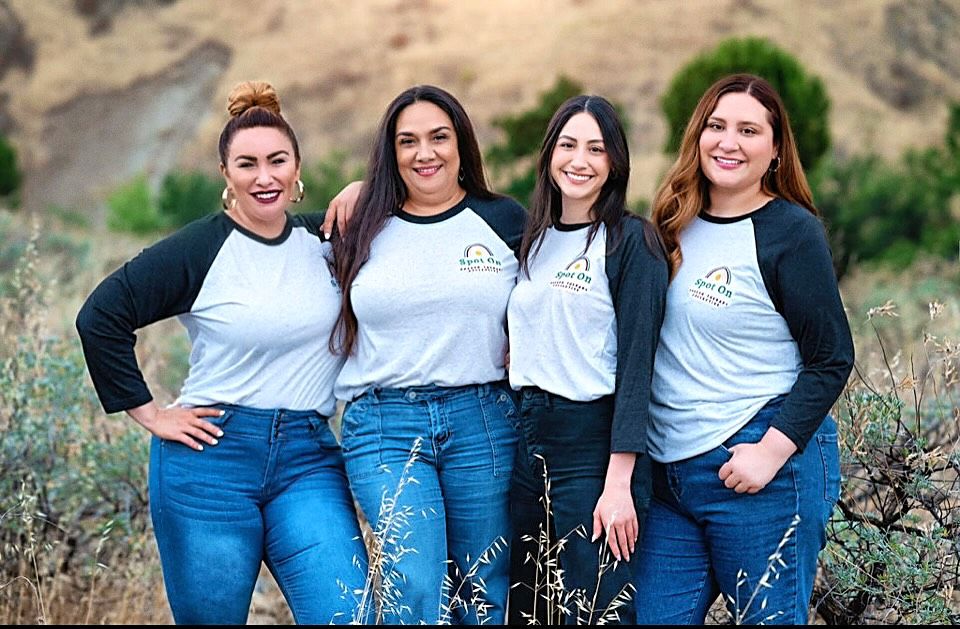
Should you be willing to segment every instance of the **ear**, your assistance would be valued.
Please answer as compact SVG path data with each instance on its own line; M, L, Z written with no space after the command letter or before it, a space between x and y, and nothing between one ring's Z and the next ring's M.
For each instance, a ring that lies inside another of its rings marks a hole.
M296 168L296 178L297 180L301 179L301 165L298 161Z
M221 174L227 182L229 185L229 178L227 174L227 170L225 165L221 162L219 165L219 169Z

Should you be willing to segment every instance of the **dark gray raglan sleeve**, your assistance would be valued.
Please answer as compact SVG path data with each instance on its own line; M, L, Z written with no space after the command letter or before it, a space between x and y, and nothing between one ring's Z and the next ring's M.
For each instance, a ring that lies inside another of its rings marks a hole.
M669 277L668 267L662 252L650 246L656 242L652 235L648 241L644 231L653 227L638 217L625 217L623 221L622 241L616 244L616 235L608 233L607 251L612 251L606 261L607 275L611 292L616 320L617 344L617 359L614 398L614 413L611 436L611 452L645 452L654 361L664 315L665 301Z
M504 196L489 200L471 200L470 205L474 210L495 232L510 248L516 256L518 254L526 222L527 216L526 209L512 198Z
M157 321L189 311L200 290L207 272L231 230L231 223L218 214L197 221L143 251L103 280L86 300L77 317L76 323L90 375L104 410L111 413L137 407L153 399L140 370L135 354L136 330Z
M786 203L782 203L754 220L759 265L764 282L775 307L785 320L792 335L797 343L802 363L801 370L778 415L771 424L790 438L802 451L842 392L854 362L854 348L848 322L842 304L825 231L821 223L805 209Z

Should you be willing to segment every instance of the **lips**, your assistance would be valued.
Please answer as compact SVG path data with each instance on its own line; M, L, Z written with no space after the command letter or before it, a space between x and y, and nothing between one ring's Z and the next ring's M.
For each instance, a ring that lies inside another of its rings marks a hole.
M427 177L435 175L441 167L440 165L435 165L433 166L412 168L418 175Z
M731 169L735 168L744 163L743 160L739 160L730 158L726 158L717 156L713 156L712 158L717 165L722 168L727 169Z
M573 172L563 171L566 176L572 183L579 184L585 183L592 179L592 175L572 173Z
M270 204L275 202L281 196L281 191L277 190L268 191L252 193L252 195L257 202L261 204Z

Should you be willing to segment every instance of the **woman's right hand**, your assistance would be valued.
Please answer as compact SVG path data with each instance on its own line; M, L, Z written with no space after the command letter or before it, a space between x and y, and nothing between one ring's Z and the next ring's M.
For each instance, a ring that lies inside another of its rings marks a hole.
M213 424L203 419L203 417L218 417L223 415L224 411L215 408L203 407L186 408L181 407L160 408L152 401L144 405L128 410L127 413L154 435L164 440L179 442L198 451L203 451L202 441L210 445L216 445L219 437L223 437L223 431Z
M355 181L348 184L330 201L322 228L325 238L329 241L335 221L340 235L344 234L351 218L363 186L363 181Z

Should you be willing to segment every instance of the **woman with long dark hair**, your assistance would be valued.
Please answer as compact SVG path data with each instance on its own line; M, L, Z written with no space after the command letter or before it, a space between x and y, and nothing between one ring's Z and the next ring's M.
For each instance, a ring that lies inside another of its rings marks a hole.
M343 415L342 444L352 491L373 528L384 530L382 578L387 585L380 616L385 623L504 622L509 573L504 540L509 534L508 496L516 440L515 409L505 381L506 307L519 267L516 257L525 218L524 209L512 200L489 191L472 125L460 103L446 91L432 86L417 86L404 91L390 103L377 131L365 181L349 226L336 243L337 279L343 291L342 305L332 345L348 357L336 385L337 397L348 402Z
M510 382L521 391L520 412L522 430L511 499L513 518L511 624L523 624L532 616L545 623L546 597L555 594L537 582L538 563L546 563L544 544L567 538L559 559L565 588L569 594L567 623L633 621L629 568L649 498L649 466L645 453L652 369L663 312L668 270L663 250L650 222L629 212L625 204L631 164L624 129L614 107L600 96L577 96L566 101L552 117L539 153L537 182L520 252L521 274L508 308L511 357ZM549 514L545 511L545 478L549 478ZM612 557L599 551L608 543Z
M786 110L773 87L759 76L735 75L718 80L701 98L685 130L679 155L654 198L653 218L665 242L673 271L654 372L648 449L653 462L653 497L641 545L637 548L636 607L638 623L702 624L712 603L720 593L737 623L806 623L818 556L825 543L825 527L839 494L839 468L836 423L827 414L841 393L853 363L853 344L837 286L826 237L801 166Z

